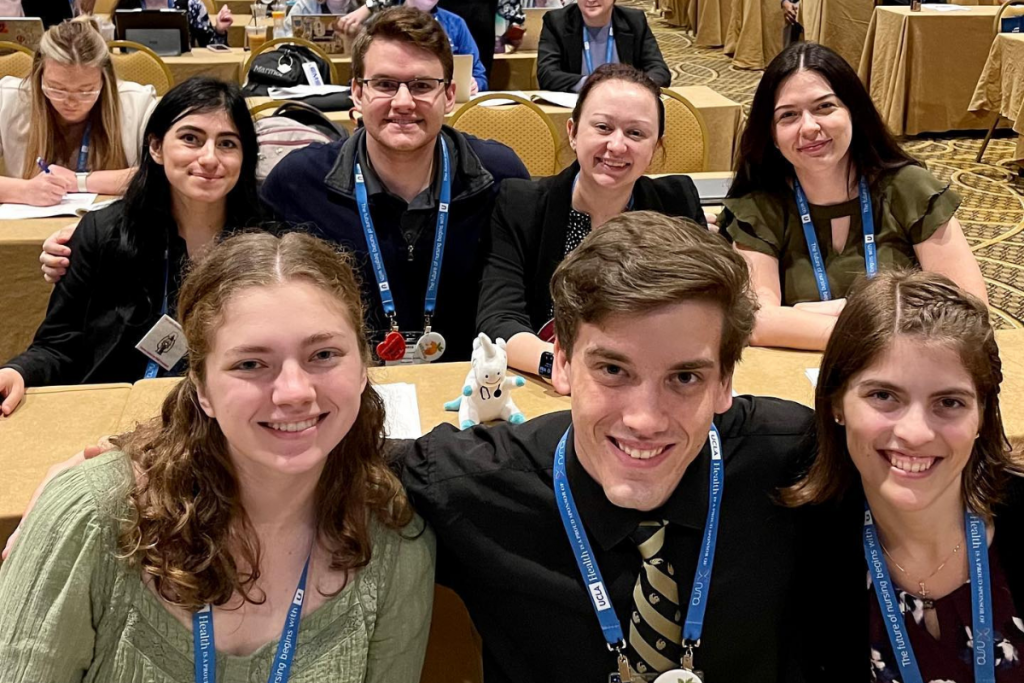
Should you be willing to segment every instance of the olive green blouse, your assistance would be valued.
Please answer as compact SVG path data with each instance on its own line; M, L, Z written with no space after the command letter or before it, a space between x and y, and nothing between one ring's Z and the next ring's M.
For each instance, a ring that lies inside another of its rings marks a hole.
M128 511L125 493L133 473L126 455L113 451L62 473L45 488L8 560L0 567L0 678L6 683L63 683L84 681L110 683L190 683L194 679L192 634L143 583L139 572L115 557L119 518L124 519ZM434 586L434 536L418 517L403 531L395 531L377 524L371 525L372 559L342 591L301 619L290 683L339 682L418 683L428 637ZM246 657L216 654L218 683L266 683L276 651L276 639Z
M954 215L961 202L959 195L921 166L906 166L882 176L871 185L871 192L879 270L894 267L912 267L918 265L913 246L925 241ZM783 305L819 300L818 290L794 195L782 197L764 192L756 192L743 197L724 200L725 210L719 224L737 244L778 259ZM840 204L829 206L810 205L810 211L833 297L844 297L857 277L865 273L863 230L858 198ZM834 248L831 231L831 219L850 216L850 230L842 252Z

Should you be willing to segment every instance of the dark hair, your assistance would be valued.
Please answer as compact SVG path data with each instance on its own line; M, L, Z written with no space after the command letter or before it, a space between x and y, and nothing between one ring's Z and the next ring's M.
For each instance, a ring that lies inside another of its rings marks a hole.
M775 145L773 133L775 104L778 92L785 80L800 70L816 72L828 82L837 97L849 110L853 125L849 152L852 170L867 177L869 183L873 183L881 173L908 165L920 164L901 149L881 118L857 74L842 57L827 47L811 42L797 42L784 49L767 67L755 93L750 112L741 140L736 176L728 193L728 197L741 197L758 190L787 195L791 192L787 181L794 178L794 168Z
M919 345L939 344L955 351L974 384L981 415L979 434L962 478L961 497L968 510L990 518L993 506L1000 502L1010 473L1022 474L1022 465L1015 460L1004 432L998 398L1002 379L1001 361L987 307L982 301L958 288L950 279L936 273L905 270L883 272L870 279L862 276L848 295L847 304L838 319L824 352L815 394L818 453L806 477L781 494L787 505L816 504L841 497L859 478L847 449L845 426L836 423L836 409L847 390L850 379L874 363L899 338L909 338Z
M445 82L451 83L454 73L454 63L449 39L442 26L430 14L411 7L401 6L380 12L368 23L355 42L352 53L352 74L354 79L362 79L365 73L365 56L372 42L376 39L389 40L406 44L431 54L439 60L442 66Z
M757 303L751 290L747 262L723 239L687 218L669 217L653 211L637 211L618 215L587 236L578 248L563 260L555 270L550 285L555 315L556 335L560 346L570 358L581 323L599 324L607 317L615 314L640 315L662 307L693 300L709 301L719 306L723 315L719 358L723 379L730 375L748 341L753 328Z
M237 183L227 196L226 227L233 229L256 226L262 216L257 190L256 173L258 150L255 126L239 86L208 77L193 77L177 85L164 95L151 114L144 132L139 167L125 192L123 221L121 227L121 246L127 261L162 258L167 231L175 229L171 213L171 194L164 168L153 159L150 150L151 140L162 141L172 126L186 116L217 111L227 112L238 131L242 149L242 165Z
M617 80L638 85L651 93L657 105L658 117L658 139L663 138L665 127L665 108L661 98L661 89L644 72L628 64L611 63L599 66L585 81L579 93L577 101L571 115L574 126L579 122L585 102L594 88L602 83L612 80Z

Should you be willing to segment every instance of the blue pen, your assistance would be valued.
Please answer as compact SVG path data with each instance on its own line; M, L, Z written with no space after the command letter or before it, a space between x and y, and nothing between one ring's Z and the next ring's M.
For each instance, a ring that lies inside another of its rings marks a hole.
M39 167L43 173L50 174L51 172L48 165L41 157L37 157L36 162Z

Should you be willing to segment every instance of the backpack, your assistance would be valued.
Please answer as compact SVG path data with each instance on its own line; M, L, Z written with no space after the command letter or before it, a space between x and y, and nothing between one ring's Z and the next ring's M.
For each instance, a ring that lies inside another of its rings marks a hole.
M327 144L350 137L347 130L331 121L319 110L302 102L292 101L281 105L272 114L256 121L257 140L259 149L256 173L258 183L262 183L273 169L287 154L312 144Z
M246 84L242 90L244 97L267 96L269 87L291 87L308 82L303 67L304 63L310 62L316 65L324 84L331 84L330 66L328 62L304 45L282 44L275 50L271 50L258 54L253 60L246 75Z

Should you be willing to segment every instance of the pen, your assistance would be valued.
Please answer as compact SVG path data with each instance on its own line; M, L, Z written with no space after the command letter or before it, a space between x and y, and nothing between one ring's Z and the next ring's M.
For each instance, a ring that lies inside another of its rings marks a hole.
M48 165L41 157L37 157L36 162L39 167L43 173L50 174L51 172Z

